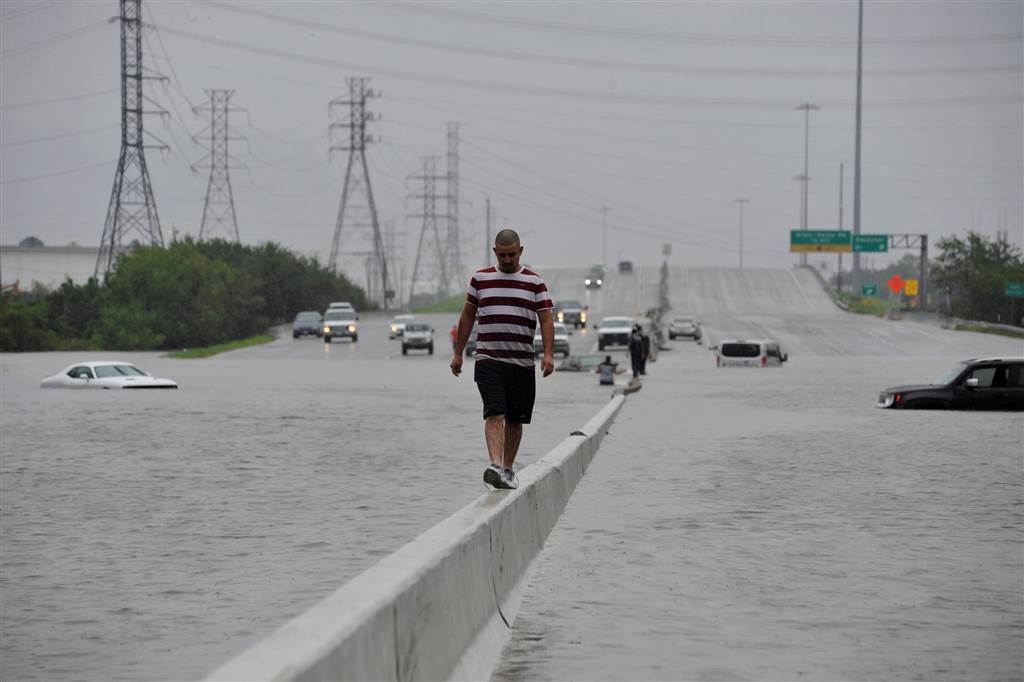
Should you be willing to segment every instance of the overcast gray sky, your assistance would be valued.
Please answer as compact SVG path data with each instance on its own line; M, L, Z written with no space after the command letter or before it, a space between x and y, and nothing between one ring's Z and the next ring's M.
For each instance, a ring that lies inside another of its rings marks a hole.
M839 222L839 163L845 163L844 229L852 224L857 1L802 2L571 3L199 2L145 1L145 62L170 80L146 85L152 99L171 115L147 118L147 129L170 146L170 153L146 152L164 235L198 234L208 171L188 169L206 153L189 139L206 125L190 111L206 101L205 88L234 89L233 127L249 144L233 143L232 154L248 168L231 170L241 240L249 244L270 240L327 260L337 215L345 155L328 160L328 101L346 95L344 76L369 76L382 95L369 104L381 117L369 130L383 139L367 151L381 220L394 227L408 272L415 254L419 206L406 196L422 189L407 177L419 172L422 155L444 154L446 122L461 122L461 222L468 264L482 264L485 197L490 196L500 223L520 229L531 264L584 265L602 260L601 206L609 207L608 259L658 263L663 242L673 242L673 262L696 266L731 266L737 263L738 197L745 197L746 266L789 267L797 257L788 252L789 230L799 226L804 135L802 101L822 107L811 113L809 226L834 230ZM865 1L862 233L928 233L933 240L971 228L991 236L1003 228L1018 245L1022 242L1022 1L884 2ZM118 2L4 2L2 12L2 243L34 235L50 245L99 243L119 150L119 59ZM359 231L344 235L343 252L365 251L369 242ZM345 265L360 282L363 268L347 255Z

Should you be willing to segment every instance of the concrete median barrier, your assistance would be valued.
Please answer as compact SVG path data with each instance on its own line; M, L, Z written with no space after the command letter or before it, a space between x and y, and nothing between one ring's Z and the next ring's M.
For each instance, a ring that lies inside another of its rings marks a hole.
M207 680L397 680L488 679L506 641L531 572L544 543L593 458L602 439L626 399L619 394L583 427L521 473L519 490L489 492L385 558L244 653L212 672Z

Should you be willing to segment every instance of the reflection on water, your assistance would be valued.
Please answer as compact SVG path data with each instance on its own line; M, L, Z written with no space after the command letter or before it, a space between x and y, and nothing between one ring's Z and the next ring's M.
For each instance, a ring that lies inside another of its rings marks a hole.
M470 377L452 378L445 361L436 356L413 362L383 359L393 348L368 336L362 351L380 356L366 360L351 356L364 342L337 348L303 338L200 361L174 361L151 354L117 354L158 375L177 379L179 391L80 391L39 389L39 379L82 357L78 354L2 355L2 459L0 463L0 553L3 603L0 680L197 679L483 492L480 476L486 463L478 394ZM609 398L589 377L561 375L538 385L538 416L524 434L521 461L527 465L589 419Z

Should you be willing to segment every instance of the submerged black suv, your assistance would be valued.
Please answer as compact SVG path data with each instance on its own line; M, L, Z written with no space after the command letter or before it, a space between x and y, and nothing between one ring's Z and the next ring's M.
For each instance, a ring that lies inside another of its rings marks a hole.
M1005 358L976 358L959 363L930 384L886 388L879 395L877 406L881 408L904 409L1014 410L1024 410L1024 357Z

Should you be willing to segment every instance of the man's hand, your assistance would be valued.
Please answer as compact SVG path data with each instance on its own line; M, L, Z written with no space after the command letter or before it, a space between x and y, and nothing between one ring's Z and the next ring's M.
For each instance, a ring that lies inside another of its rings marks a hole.
M546 377L552 374L554 370L553 354L545 353L541 362L542 376Z
M451 370L454 376L458 377L461 373L462 370L463 358L461 353L455 353L450 364Z

